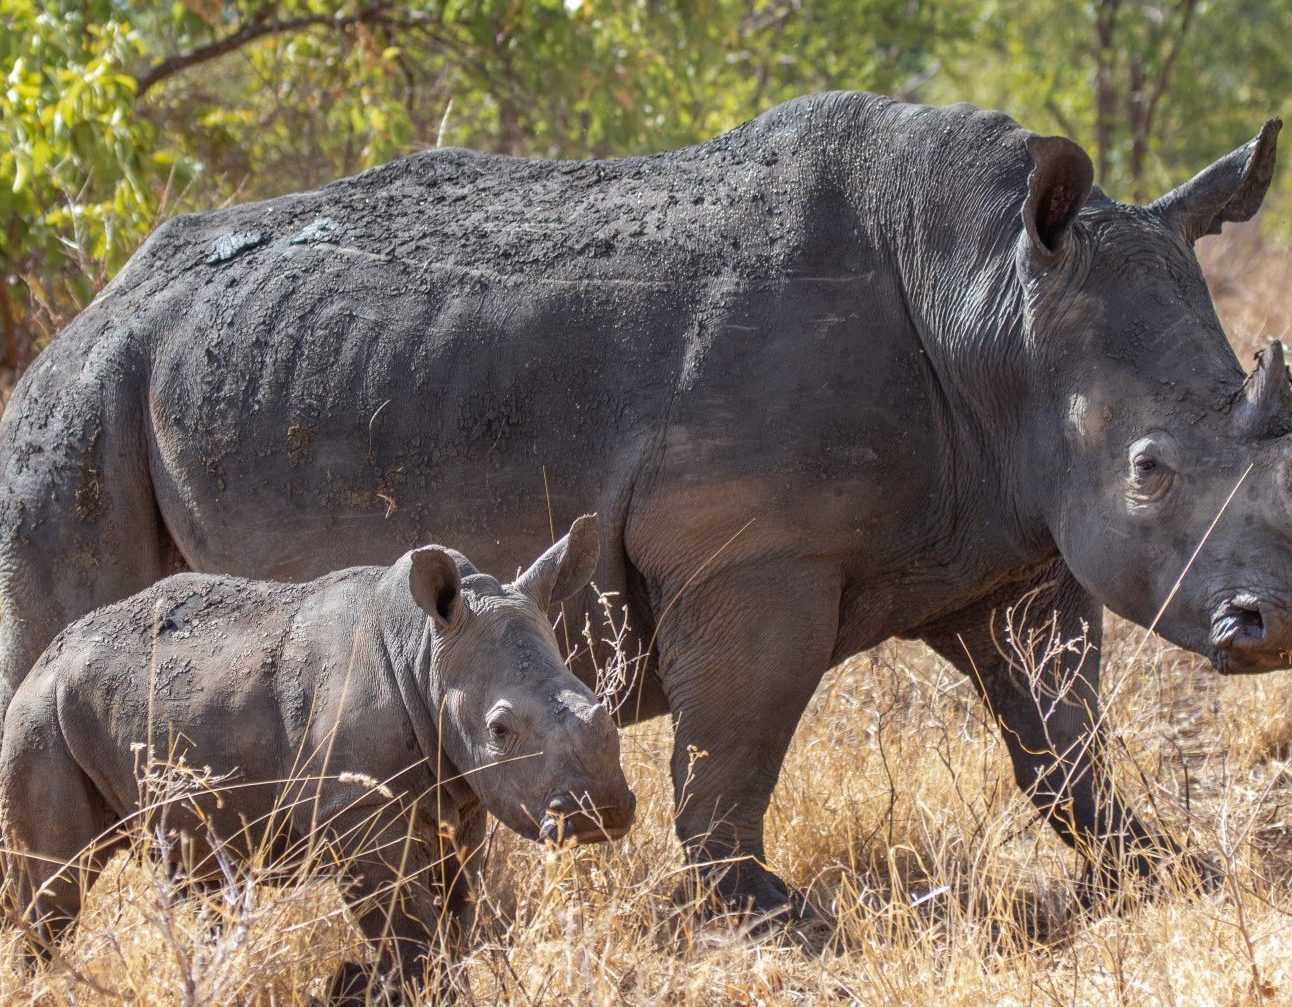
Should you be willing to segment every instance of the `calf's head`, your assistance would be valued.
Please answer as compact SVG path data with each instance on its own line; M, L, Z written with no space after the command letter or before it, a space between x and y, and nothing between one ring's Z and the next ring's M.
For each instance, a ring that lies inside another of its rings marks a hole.
M1196 240L1255 213L1271 180L1279 122L1271 119L1256 138L1146 208L1119 204L1092 190L1089 160L1075 144L1055 138L1032 138L1028 144L1034 163L1015 262L1025 290L1026 332L1040 361L1037 379L1051 404L1033 448L1049 455L1044 491L1049 529L1076 577L1110 608L1211 659L1221 672L1251 672L1292 666L1292 429L1292 391L1280 343L1260 353L1254 373L1245 375L1217 319L1192 246Z
M493 815L526 838L594 842L623 836L632 822L636 802L621 770L618 732L605 706L565 667L546 613L548 607L589 584L600 550L595 518L585 516L512 583L504 584L476 570L463 556L433 545L411 553L409 585L413 598L428 618L431 670L430 699L444 753Z

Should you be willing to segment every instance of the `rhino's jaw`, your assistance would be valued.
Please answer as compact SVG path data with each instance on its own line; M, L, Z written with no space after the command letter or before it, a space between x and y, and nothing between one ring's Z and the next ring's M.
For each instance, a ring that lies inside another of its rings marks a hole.
M1213 611L1209 640L1213 665L1222 675L1260 673L1292 666L1292 641L1279 640L1272 633L1271 619L1267 616L1267 609L1255 595L1247 592L1240 592L1221 602Z

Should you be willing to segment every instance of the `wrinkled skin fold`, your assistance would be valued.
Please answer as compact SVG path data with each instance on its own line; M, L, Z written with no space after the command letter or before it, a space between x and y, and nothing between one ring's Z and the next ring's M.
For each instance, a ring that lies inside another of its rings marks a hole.
M1123 206L1093 188L1090 159L1069 139L1035 136L1001 114L961 105L937 110L851 92L796 99L706 144L653 157L562 163L429 151L317 191L169 222L27 372L0 427L0 663L13 686L61 624L157 578L171 566L300 579L348 562L386 562L420 540L449 536L488 566L551 540L551 522L596 509L606 523L596 585L624 597L649 665L616 701L623 721L670 713L675 725L674 783L679 792L678 834L694 862L747 858L710 878L731 904L770 914L802 908L766 866L762 820L797 720L827 667L895 635L926 640L971 678L1000 722L1020 784L1103 878L1150 873L1169 850L1119 801L1102 762L1097 651L1103 604L1236 672L1284 667L1292 641L1287 483L1288 380L1276 347L1249 378L1220 330L1191 243L1255 212L1271 178L1278 123L1149 207ZM1007 611L1095 648L1061 652L1027 676L996 646ZM590 595L564 607L568 627L597 612Z

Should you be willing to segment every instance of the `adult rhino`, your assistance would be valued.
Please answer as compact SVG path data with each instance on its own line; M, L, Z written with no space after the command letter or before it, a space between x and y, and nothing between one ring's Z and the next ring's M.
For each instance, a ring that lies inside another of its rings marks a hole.
M1247 378L1220 328L1191 247L1196 239L1255 213L1271 178L1278 123L1147 208L1119 204L1093 188L1089 157L1069 139L1033 135L1002 114L964 105L932 109L856 92L795 99L714 140L677 152L611 161L549 162L448 151L423 152L319 190L169 221L27 371L0 426L0 586L4 677L11 688L61 626L180 567L260 578L308 579L331 567L388 562L423 540L448 537L490 570L551 540L551 527L595 509L607 527L596 584L623 594L652 663L622 706L626 720L671 712L675 725L674 783L682 787L692 748L700 750L676 823L693 861L730 858L718 890L764 914L799 906L764 864L763 816L796 722L827 667L893 636L923 639L970 677L1001 722L1018 779L1061 835L1107 868L1150 873L1163 846L1115 796L1099 756L1097 657L1066 653L1027 684L997 647L1004 609L1027 597L1026 619L1097 644L1103 604L1234 672L1282 667L1292 646L1292 518L1286 509L1292 394L1277 344ZM1100 855L1110 836L1126 856Z

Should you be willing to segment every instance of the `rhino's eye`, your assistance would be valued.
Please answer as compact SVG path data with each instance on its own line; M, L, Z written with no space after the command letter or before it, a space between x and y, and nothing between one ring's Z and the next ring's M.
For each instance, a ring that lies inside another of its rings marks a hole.
M1129 497L1137 504L1156 502L1164 497L1170 488L1174 474L1157 449L1158 445L1149 437L1133 445L1130 454L1130 470L1127 489Z
M501 749L507 747L513 734L511 726L502 719L495 719L488 722L487 729L491 746Z

